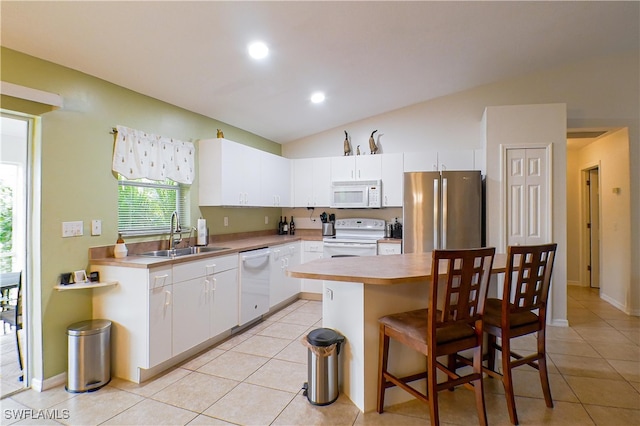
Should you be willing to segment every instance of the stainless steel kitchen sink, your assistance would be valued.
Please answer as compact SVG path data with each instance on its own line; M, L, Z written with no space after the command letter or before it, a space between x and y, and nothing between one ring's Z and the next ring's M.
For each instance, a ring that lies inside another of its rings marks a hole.
M196 254L201 253L207 253L230 249L227 247L213 247L205 246L203 247L190 247L182 248L171 250L158 250L141 253L140 252L140 256L155 257L179 257L183 256Z

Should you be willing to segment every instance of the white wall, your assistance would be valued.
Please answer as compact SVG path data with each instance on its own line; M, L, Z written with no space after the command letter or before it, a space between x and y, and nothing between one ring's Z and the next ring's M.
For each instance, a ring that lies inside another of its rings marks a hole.
M343 130L347 130L352 136L352 145L367 145L369 134L377 129L380 136L381 152L404 152L456 147L477 149L483 146L485 133L482 124L483 112L487 106L563 103L567 105L567 128L628 128L630 141L631 199L631 259L640 259L640 100L638 96L640 92L640 53L636 51L592 60L475 88L334 128L318 134L283 145L282 154L290 158L342 155ZM630 272L630 311L640 316L640 262L635 262ZM565 228L567 219L565 211L560 217L554 217L554 226ZM560 174L566 173L566 164L564 164Z
M630 255L631 249L631 217L630 212L631 194L630 177L628 163L629 153L628 134L625 128L597 140L577 152L576 169L568 169L568 174L579 175L582 170L599 164L600 198L600 275L601 297L628 313L631 311L631 297L629 285L632 259ZM582 247L582 241L576 241L574 248ZM620 188L620 193L614 193L612 188ZM583 223L585 219L581 218L575 222Z
M551 168L550 201L549 205L551 213L550 223L542 227L547 231L548 241L558 243L553 275L548 315L550 323L556 325L567 325L566 267L567 263L566 202L566 104L549 104L545 105L533 105L488 107L485 112L487 171L486 177L487 197L487 245L496 247L498 252L506 252L507 244L506 194L503 149L522 146L551 149Z

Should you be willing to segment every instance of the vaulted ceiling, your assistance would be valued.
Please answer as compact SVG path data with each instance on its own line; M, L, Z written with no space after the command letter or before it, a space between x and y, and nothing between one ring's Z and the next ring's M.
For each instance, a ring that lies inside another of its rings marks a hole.
M72 68L139 92L283 143L364 118L492 82L640 47L638 33L640 9L639 2L429 2L363 2L269 2L165 1L117 2L1 1L1 45ZM248 43L259 38L270 47L270 55L259 63L246 55ZM324 104L312 104L308 97L317 89L327 93Z

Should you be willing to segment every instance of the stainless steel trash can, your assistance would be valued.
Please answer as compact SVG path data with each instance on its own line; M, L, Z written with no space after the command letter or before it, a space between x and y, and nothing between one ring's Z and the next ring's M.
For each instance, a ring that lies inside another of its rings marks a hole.
M338 357L340 352L340 348L346 338L330 328L321 328L312 331L307 335L304 341L308 349L308 382L304 384L304 394L312 405L328 405L332 403L337 399L339 394L338 383Z
M68 366L66 390L73 393L78 393L98 390L111 380L110 334L112 321L98 319L74 323L67 328L68 342Z

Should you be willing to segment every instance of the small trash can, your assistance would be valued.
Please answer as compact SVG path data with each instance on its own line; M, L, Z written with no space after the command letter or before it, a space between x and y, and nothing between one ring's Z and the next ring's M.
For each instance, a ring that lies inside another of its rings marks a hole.
M332 403L337 399L339 394L338 385L338 356L340 352L340 348L346 338L330 328L322 328L311 331L302 341L308 349L308 382L304 384L304 394L312 405L328 405Z
M79 393L98 390L111 381L110 333L112 323L107 320L98 319L74 323L67 328L68 342L68 366L66 390L73 393Z

